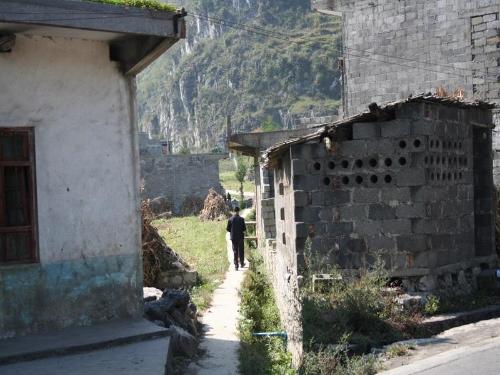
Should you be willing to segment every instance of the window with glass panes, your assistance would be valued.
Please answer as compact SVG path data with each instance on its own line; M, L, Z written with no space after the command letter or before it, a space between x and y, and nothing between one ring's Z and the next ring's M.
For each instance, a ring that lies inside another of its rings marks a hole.
M36 227L35 203L34 154L33 130L29 128L0 128L0 264L37 262Z

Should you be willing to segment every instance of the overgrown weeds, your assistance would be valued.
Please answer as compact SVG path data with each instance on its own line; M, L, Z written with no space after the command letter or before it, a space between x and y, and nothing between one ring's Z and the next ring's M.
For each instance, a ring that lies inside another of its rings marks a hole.
M240 307L241 317L239 324L239 330L241 343L240 352L240 372L244 375L255 375L274 374L278 375L296 374L291 365L291 355L286 351L284 339L277 337L254 337L251 333L260 332L273 332L282 330L279 314L273 291L266 274L262 258L256 251L252 251L249 255L250 266L241 289L241 303Z
M357 355L349 356L348 336L344 336L338 344L334 345L321 346L317 350L306 352L302 366L299 372L302 375L372 375L377 373L377 365L376 358L372 355L361 356Z
M226 221L203 221L196 217L181 217L158 221L154 223L158 228L161 235L166 241L171 246L182 256L185 261L198 271L199 279L199 283L190 291L193 301L198 307L200 311L206 310L211 300L214 290L219 286L223 279L228 266L226 243L225 237L226 229Z
M304 342L310 343L308 350L316 351L324 346L341 341L343 337L348 337L348 344L352 345L352 350L359 353L369 352L373 348L389 344L395 341L420 335L418 327L422 317L420 311L405 311L395 302L395 296L386 286L389 281L388 274L382 261L377 261L372 268L362 271L360 276L356 278L335 280L326 293L319 293L305 292L303 296L303 312Z

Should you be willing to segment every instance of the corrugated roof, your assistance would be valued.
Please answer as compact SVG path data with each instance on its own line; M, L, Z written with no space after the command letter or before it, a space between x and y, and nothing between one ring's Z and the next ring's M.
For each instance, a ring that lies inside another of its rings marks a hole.
M293 145L315 141L319 141L328 136L335 139L335 133L338 129L355 123L364 122L386 121L394 118L396 107L407 103L434 103L441 104L458 108L474 108L490 110L497 106L492 103L481 101L470 101L462 100L450 97L441 97L430 94L422 94L417 96L413 96L403 100L392 102L380 107L375 103L370 104L369 111L358 114L335 122L330 124L325 124L315 127L311 133L304 136L285 141L272 146L265 151L263 161L264 165L269 166L272 160L279 156L284 151Z

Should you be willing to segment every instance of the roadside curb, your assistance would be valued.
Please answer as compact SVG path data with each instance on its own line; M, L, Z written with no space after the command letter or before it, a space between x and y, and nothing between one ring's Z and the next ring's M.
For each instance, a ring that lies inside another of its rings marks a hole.
M476 322L500 317L500 305L494 305L485 308L469 311L452 314L446 314L432 317L424 320L421 326L425 331L431 335L435 335L451 328Z

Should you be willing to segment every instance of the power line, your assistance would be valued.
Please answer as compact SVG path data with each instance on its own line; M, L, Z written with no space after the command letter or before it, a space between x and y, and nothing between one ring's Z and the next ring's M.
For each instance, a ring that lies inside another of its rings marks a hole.
M294 40L292 35L267 29L262 27L235 22L214 17L192 13L188 15L223 25L241 31L246 31L258 35L304 46L309 41L303 40ZM82 20L97 20L117 18L140 17L136 15L125 15L121 13L111 12L98 13L89 11L75 11L78 13L92 15L92 17L82 17L73 12L60 12L59 14L70 15L71 13L75 17L66 18L19 19L18 22L38 22L42 21L49 22L56 22ZM395 56L348 47L343 48L360 53L385 57L391 59L396 59L418 64L432 65L469 73L481 73L486 76L495 77L495 79L485 81L497 83L496 75L480 69L472 69L461 68L450 65L418 60L399 56ZM470 75L451 72L445 72L433 69L409 65L376 59L370 56L361 56L350 53L351 56L362 59L366 59L387 64L400 66L408 68L424 70L440 74L446 74L464 78L470 78ZM7 12L6 14L29 15L58 14L53 12L25 13L27 12ZM333 50L340 53L345 52L333 47Z
M245 25L219 19L213 17L203 16L195 14L189 14L195 17L200 18L224 25L237 30L250 32L259 35L269 37L296 44L302 45L306 43L306 41L298 41L290 38L274 35L270 32L264 32L256 29L252 26ZM358 52L371 54L389 58L398 59L418 64L423 64L443 67L448 69L459 70L470 73L482 73L487 76L496 77L495 75L479 69L475 70L463 68L460 68L450 65L429 62L396 56L386 55L349 47L345 47L343 48ZM368 56L361 56L350 53L351 56L362 59L366 59L391 65L395 65L408 68L419 69L440 74L446 74L464 78L466 79L472 77L469 75L451 72L442 71L429 68L414 66L400 63L381 60ZM489 82L498 82L495 80L486 80ZM344 52L337 49L333 49L338 52Z

